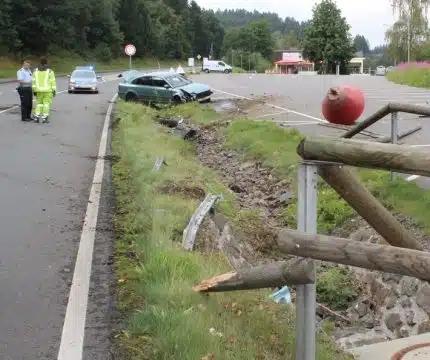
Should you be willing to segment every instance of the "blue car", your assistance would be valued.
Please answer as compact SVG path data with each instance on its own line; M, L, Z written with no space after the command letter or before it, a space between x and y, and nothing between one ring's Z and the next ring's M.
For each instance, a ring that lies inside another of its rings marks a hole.
M69 77L68 92L69 94L73 93L82 92L88 92L96 94L99 92L98 84L101 77L96 75L95 71L87 68L83 69L75 69Z
M133 69L132 71L127 71L119 75L121 81L118 86L118 96L125 101L140 101L145 103L162 104L178 104L193 101L205 102L209 101L213 92L210 87L204 84L196 83L187 79L179 74L168 72L160 72L142 73Z

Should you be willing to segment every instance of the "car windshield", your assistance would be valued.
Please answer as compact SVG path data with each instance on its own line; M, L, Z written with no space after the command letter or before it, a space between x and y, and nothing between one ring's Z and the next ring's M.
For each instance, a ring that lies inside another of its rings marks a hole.
M92 79L97 77L93 71L75 71L72 73L72 77L74 78L87 79Z
M186 79L179 75L171 75L166 77L166 80L170 83L173 88L179 87L192 83L191 81Z

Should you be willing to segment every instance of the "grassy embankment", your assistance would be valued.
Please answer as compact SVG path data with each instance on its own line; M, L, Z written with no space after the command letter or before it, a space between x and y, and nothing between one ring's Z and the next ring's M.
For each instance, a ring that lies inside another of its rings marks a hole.
M403 64L394 70L387 73L387 79L395 83L416 87L430 88L430 64L424 63L412 63L408 65Z
M50 57L49 59L52 67L58 75L63 75L68 74L78 65L94 64L97 72L121 70L129 69L129 61L127 57L106 62L87 60L74 56L70 56L68 57ZM175 69L180 64L183 68L188 66L187 60L179 61L177 60L161 61L157 59L145 58L147 59L133 59L133 68L139 69L150 68L159 68L157 67L168 68L172 67ZM4 59L0 59L0 79L14 78L18 69L19 69L21 65L20 61ZM33 66L37 66L39 59L36 57L29 57ZM246 71L238 67L233 67L233 73L245 73ZM200 71L201 65L199 62L196 66L196 71Z
M85 60L81 58L72 56L66 58L58 57L50 57L49 59L52 67L58 75L68 74L78 65L94 64L97 72L100 72L114 70L124 70L129 68L129 62L128 58L124 56L124 58L111 61L107 63L97 61ZM143 68L158 68L159 64L162 67L171 67L169 66L177 67L179 62L177 61L160 61L156 59L133 59L133 67L138 69ZM22 65L19 61L9 60L0 60L0 78L15 78L17 69ZM37 66L39 61L38 58L30 58L33 66ZM182 66L186 66L187 62L185 61L181 61Z
M179 192L173 195L163 193L161 185L170 180L189 187L196 186L211 192L222 193L225 199L217 204L217 210L234 220L242 216L232 194L217 178L215 173L198 162L193 144L167 134L165 129L153 123L154 111L139 106L119 102L115 116L123 119L114 126L113 152L120 157L113 170L117 199L117 226L118 232L116 264L118 285L119 308L131 315L129 324L120 336L121 347L134 359L179 359L183 360L208 359L238 360L259 359L294 359L294 312L286 305L276 304L268 299L269 291L237 292L202 296L193 292L190 288L201 280L229 270L226 260L218 254L184 253L177 242L186 223L198 204L198 200L187 198ZM236 120L226 130L226 146L243 152L252 158L258 158L276 169L280 177L288 177L294 183L298 157L295 151L300 135L294 131L286 131L269 122L254 122L247 120ZM384 203L413 216L427 228L425 212L430 208L430 195L421 191L413 184L401 182L391 185L385 172L361 171L363 179ZM321 232L328 232L352 215L352 210L332 191L322 185L319 194L319 228ZM318 286L321 291L319 300L326 303L338 297L339 281L349 282L349 278L336 270L326 276ZM186 105L175 110L199 123L215 121L218 117L212 110L194 105ZM319 332L318 360L349 359L346 355L339 353L330 342L325 332ZM295 227L295 207L293 204L282 216L287 226ZM168 165L158 172L151 172L155 157L164 156ZM222 338L210 333L210 327L222 333ZM352 295L345 291L344 297Z

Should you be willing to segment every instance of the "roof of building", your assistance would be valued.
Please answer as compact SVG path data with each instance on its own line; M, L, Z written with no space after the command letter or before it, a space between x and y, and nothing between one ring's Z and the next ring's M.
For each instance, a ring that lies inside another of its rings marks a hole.
M298 61L290 60L278 60L280 61L276 61L275 64L280 65L312 65L312 62L307 61L303 60L296 60Z

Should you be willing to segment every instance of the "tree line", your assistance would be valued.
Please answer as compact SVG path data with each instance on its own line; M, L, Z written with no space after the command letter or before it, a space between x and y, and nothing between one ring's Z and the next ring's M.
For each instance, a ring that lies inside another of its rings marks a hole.
M137 47L137 57L151 56L174 59L182 59L192 55L213 53L214 56L220 56L225 31L213 11L202 9L195 1L181 0L1 0L0 5L0 52L22 56L46 54L61 55L67 53L73 53L85 57L91 54L101 60L109 60L121 54L124 44L132 43Z
M0 54L11 54L22 57L45 54L64 56L73 53L85 58L94 57L100 60L109 60L122 54L125 43L133 43L137 49L137 57L157 57L167 59L182 59L199 55L225 59L233 65L246 69L263 71L273 65L274 51L292 48L302 48L309 59L325 66L326 71L332 71L336 63L345 65L358 50L365 56L375 54L376 49L370 49L367 39L361 35L351 38L349 26L333 0L324 0L314 7L313 18L302 23L291 17L281 18L278 14L269 12L247 11L243 9L216 11L201 8L196 1L180 0L1 0L0 5ZM340 35L335 37L330 35L333 31ZM383 49L384 54L389 50Z

